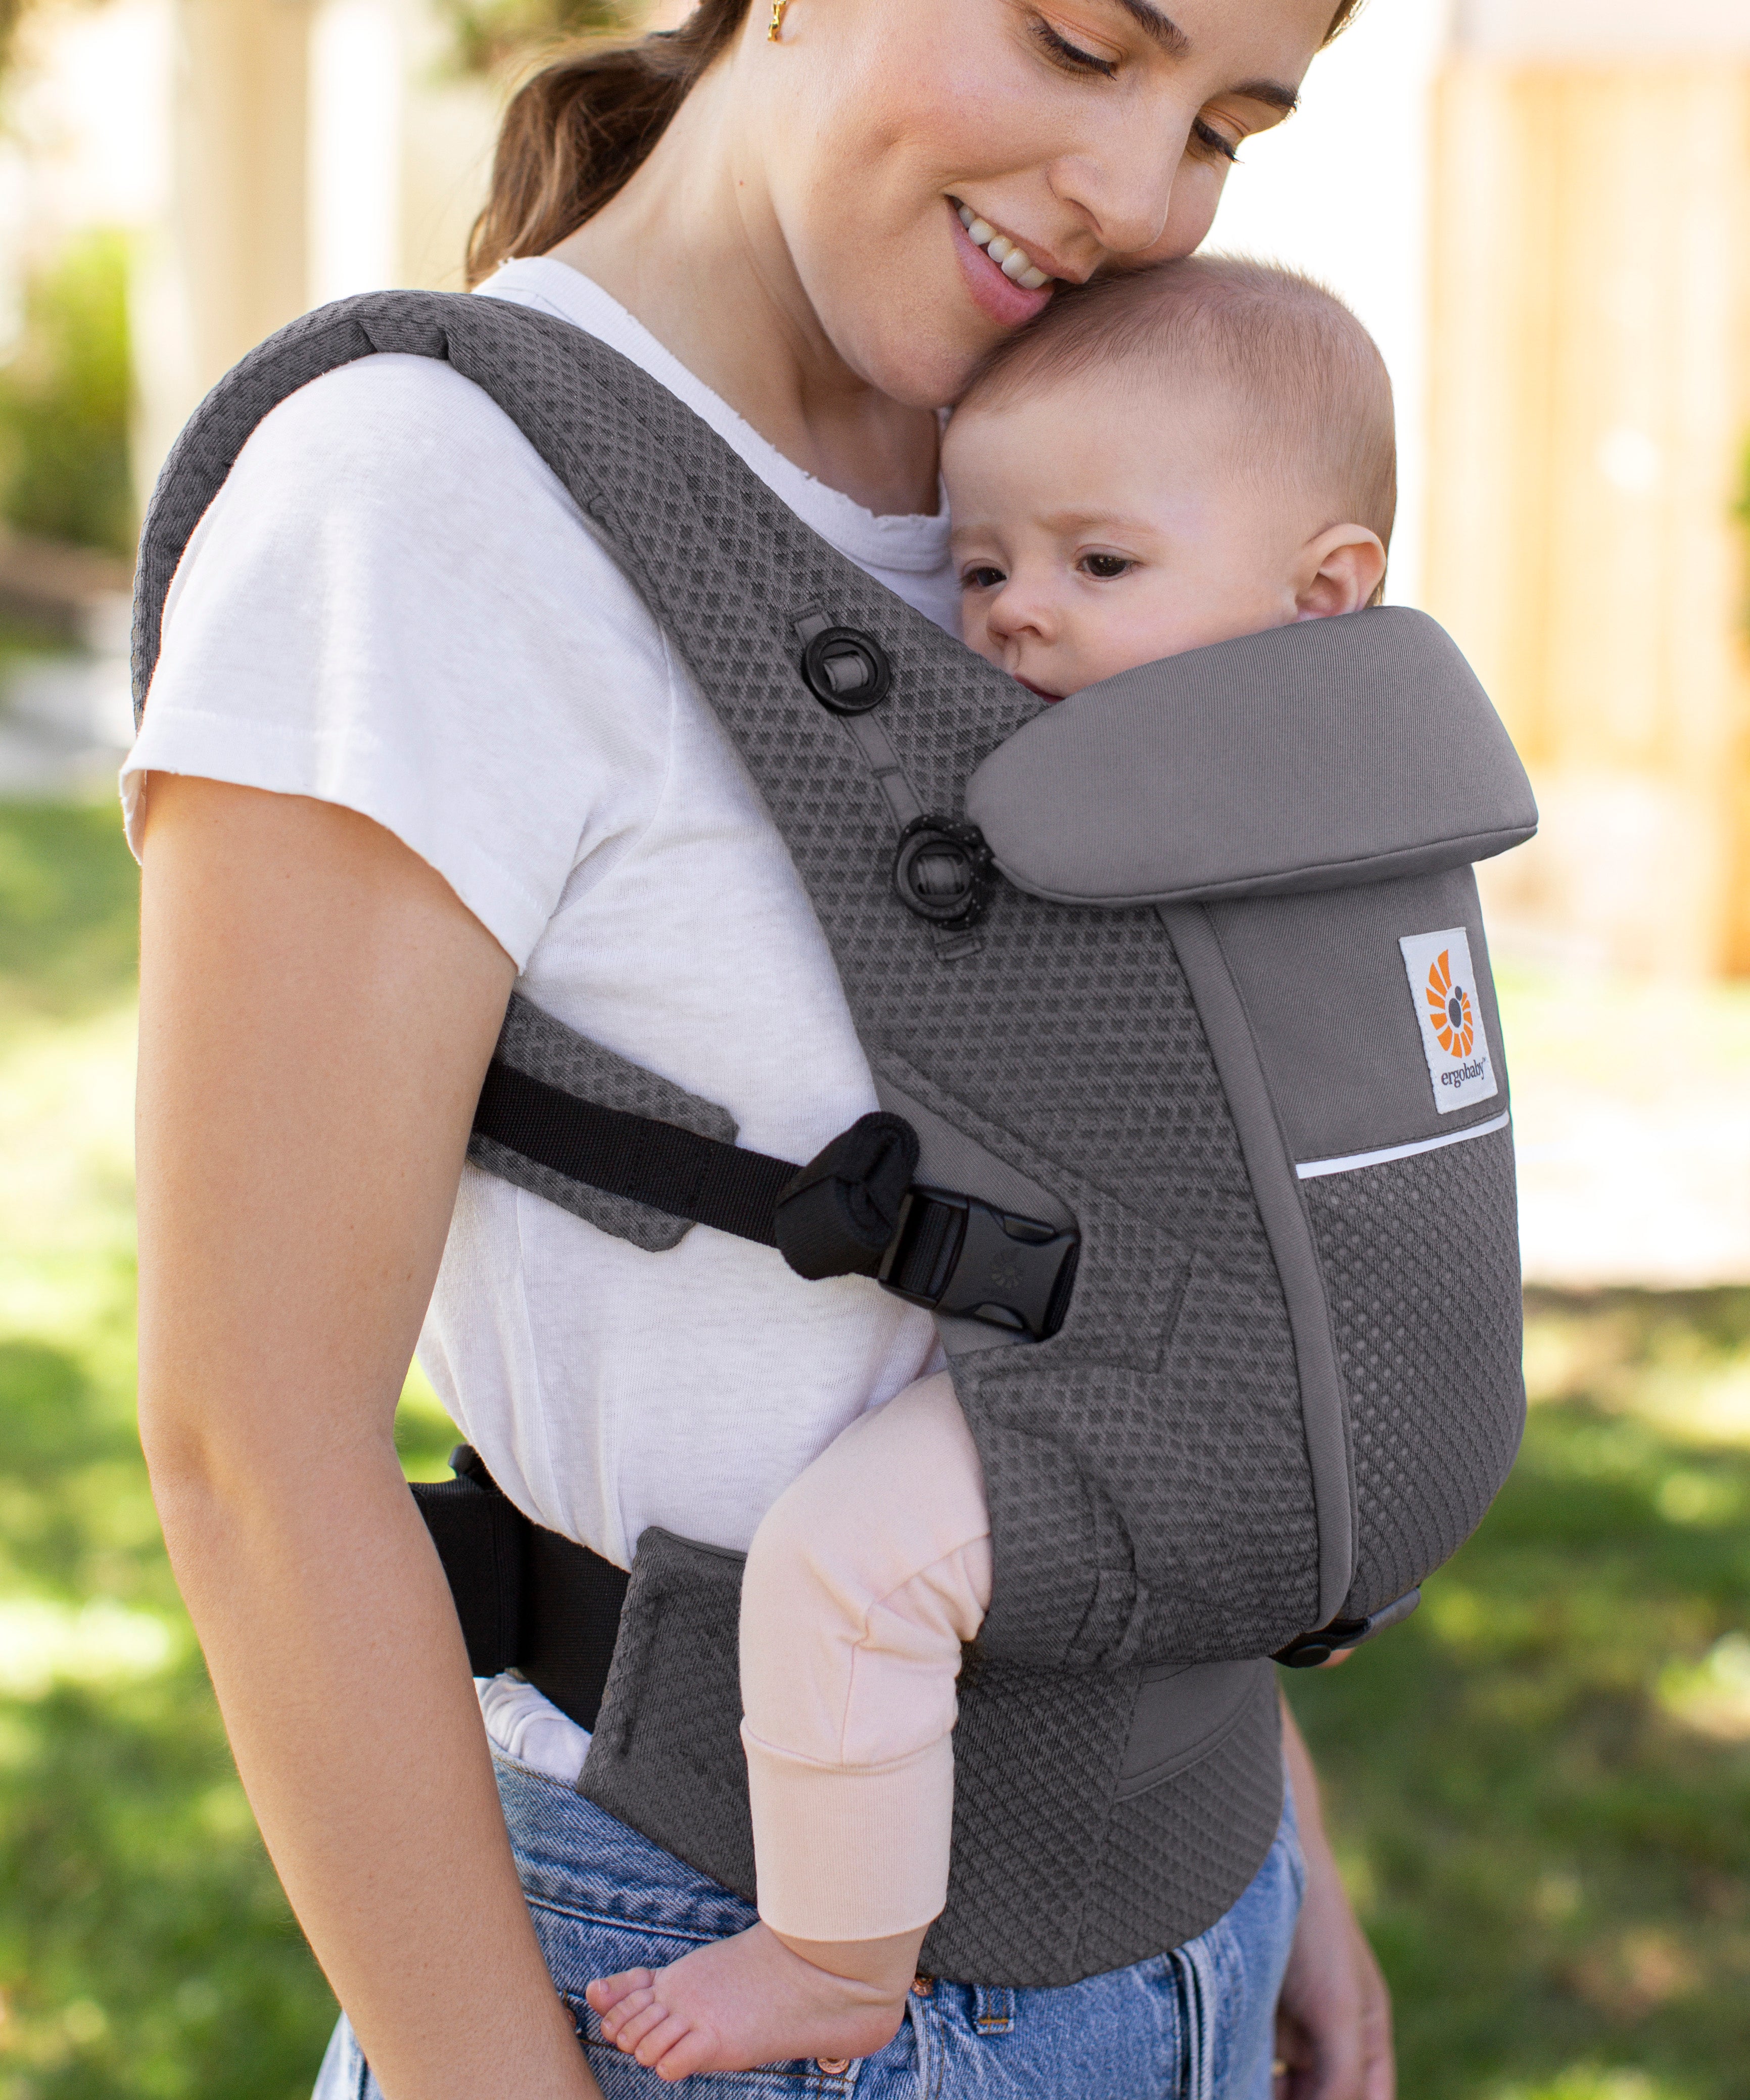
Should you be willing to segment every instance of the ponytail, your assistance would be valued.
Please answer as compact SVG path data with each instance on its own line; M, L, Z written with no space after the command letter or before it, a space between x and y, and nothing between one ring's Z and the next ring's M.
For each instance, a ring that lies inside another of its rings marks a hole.
M618 192L647 157L694 84L732 38L747 14L749 0L700 0L683 25L619 48L590 47L571 52L542 68L513 96L499 133L488 202L472 227L466 252L466 281L471 288L511 257L542 254L581 225Z

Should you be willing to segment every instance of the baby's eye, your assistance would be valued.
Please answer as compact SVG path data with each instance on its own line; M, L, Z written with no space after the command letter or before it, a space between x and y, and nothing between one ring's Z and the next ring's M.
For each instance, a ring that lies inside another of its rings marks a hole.
M964 591L995 589L1007 580L1005 572L994 565L972 565L962 571L960 585Z
M1134 558L1108 553L1091 553L1082 557L1078 565L1085 573L1097 580L1113 580L1121 576L1138 565Z

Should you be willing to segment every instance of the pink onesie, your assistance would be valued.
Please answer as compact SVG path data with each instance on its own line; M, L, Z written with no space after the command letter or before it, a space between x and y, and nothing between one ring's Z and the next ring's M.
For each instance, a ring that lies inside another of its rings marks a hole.
M945 1371L919 1382L852 1424L784 1491L760 1524L748 1555L740 1615L740 1664L760 1916L790 1938L839 1942L886 1937L926 1925L945 1904L953 1792L952 1732L961 1644L974 1637L990 1603L989 1522L977 1451Z

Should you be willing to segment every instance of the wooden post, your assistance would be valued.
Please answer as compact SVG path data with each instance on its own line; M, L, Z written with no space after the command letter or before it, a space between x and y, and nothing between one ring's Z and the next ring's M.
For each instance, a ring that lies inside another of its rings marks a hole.
M1461 52L1449 62L1437 94L1427 603L1470 653L1529 763L1546 821L1540 841L1489 871L1490 906L1506 935L1572 956L1695 976L1750 969L1750 670L1743 637L1745 571L1730 505L1750 417L1750 58L1525 64Z

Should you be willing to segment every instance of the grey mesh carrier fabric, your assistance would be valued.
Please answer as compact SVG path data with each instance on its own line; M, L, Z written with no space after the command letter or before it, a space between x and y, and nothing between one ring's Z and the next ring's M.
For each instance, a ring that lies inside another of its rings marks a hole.
M144 704L166 588L191 533L261 416L316 375L378 350L446 358L516 421L600 532L727 726L787 843L829 943L881 1096L921 1136L919 1177L1080 1234L1080 1264L1061 1329L1040 1342L973 1318L943 1319L957 1389L983 1460L993 1531L994 1601L962 1674L951 1895L922 1956L931 1972L1000 1985L1059 1985L1156 1953L1203 1931L1241 1893L1272 1840L1283 1788L1273 1652L1335 1621L1363 1631L1456 1551L1510 1467L1523 1419L1514 1175L1500 1026L1470 863L1530 836L1536 810L1507 737L1452 643L1422 615L1386 610L1280 630L1128 673L1049 710L818 540L693 414L636 367L561 322L499 300L403 293L351 300L306 317L245 360L209 397L166 467L143 540L135 641L136 698ZM746 1895L754 1883L735 1670L738 1559L652 1531L640 1542L581 1790L691 1864ZM734 1134L723 1110L632 1068L514 1000L499 1058L562 1089L715 1136ZM943 928L895 893L895 845L921 814L978 826L998 871L976 925ZM663 1257L687 1226L622 1197L581 1194L479 1136L473 1156ZM843 633L874 641L892 673L880 705L855 715L824 705L798 665L812 639L817 686Z

